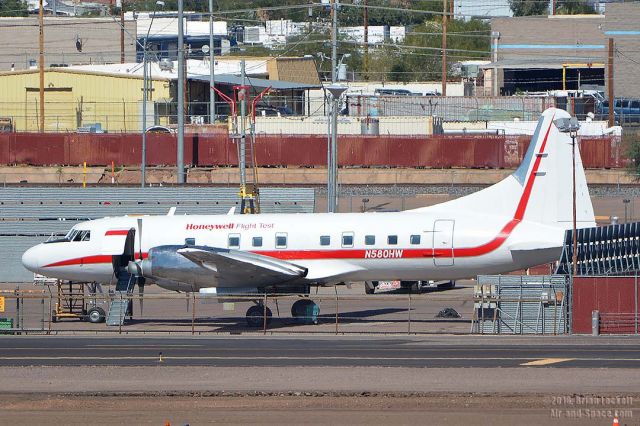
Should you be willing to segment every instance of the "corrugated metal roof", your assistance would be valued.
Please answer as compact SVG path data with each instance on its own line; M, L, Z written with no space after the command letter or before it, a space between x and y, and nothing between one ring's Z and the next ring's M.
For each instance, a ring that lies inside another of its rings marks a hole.
M300 83L277 80L271 80L256 78L246 78L246 84L258 88L265 88L270 87L275 90L301 90L322 88L322 85L315 85ZM225 75L216 75L215 78L216 83L232 85L242 85L242 77L237 75L223 74ZM197 81L209 81L209 76L194 75L190 75L189 79Z

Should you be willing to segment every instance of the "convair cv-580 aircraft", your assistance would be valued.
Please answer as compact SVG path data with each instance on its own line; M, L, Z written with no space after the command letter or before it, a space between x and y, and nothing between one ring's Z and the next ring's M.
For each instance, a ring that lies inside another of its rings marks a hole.
M76 224L64 238L37 245L24 253L22 261L27 269L46 276L67 280L108 283L122 274L135 274L139 284L154 283L169 290L221 294L250 294L273 292L308 294L310 286L329 286L352 281L383 280L455 280L483 274L503 273L557 260L561 252L565 230L572 228L572 139L558 128L559 120L571 117L566 111L551 108L542 114L523 162L513 174L496 184L473 194L434 206L393 213L216 215L179 215L105 218ZM576 151L576 187L578 228L595 226L593 210L579 153ZM248 319L263 315L263 307L252 306L247 313ZM308 306L312 301L304 297L296 303Z

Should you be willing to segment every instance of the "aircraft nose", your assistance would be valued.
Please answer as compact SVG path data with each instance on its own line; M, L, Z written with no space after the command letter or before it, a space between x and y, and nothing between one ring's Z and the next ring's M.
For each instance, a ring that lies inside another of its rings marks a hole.
M40 266L39 251L39 245L33 247L29 249L23 254L22 259L22 263L25 268L33 272L38 272Z

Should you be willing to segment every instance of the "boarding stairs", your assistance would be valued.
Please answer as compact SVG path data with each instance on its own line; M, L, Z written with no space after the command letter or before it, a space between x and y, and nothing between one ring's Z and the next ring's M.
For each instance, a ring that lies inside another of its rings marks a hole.
M107 315L106 322L107 326L119 326L123 325L126 316L131 314L131 297L136 281L136 277L128 272L125 268L121 268L117 274L118 280L116 284L115 292L112 295L109 311Z

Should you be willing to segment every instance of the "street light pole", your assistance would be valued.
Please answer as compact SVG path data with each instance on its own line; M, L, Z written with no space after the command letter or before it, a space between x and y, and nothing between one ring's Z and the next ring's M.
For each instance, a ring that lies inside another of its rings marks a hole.
M153 22L155 17L156 11L158 5L163 6L165 2L157 1L155 4L149 27L144 39L142 48L143 50L143 94L142 117L142 138L141 161L141 187L144 188L146 184L146 162L147 140L147 107L149 84L150 86L148 75L148 57L147 53L148 45L148 39ZM121 26L121 30L124 31L125 26ZM124 5L124 1L121 2L122 6Z
M568 133L572 140L572 209L573 229L572 248L572 276L577 275L577 253L578 249L577 244L577 216L576 193L576 140L580 126L577 117L571 117L569 118L560 118L555 120L554 122L559 131L563 133Z
M184 13L183 10L183 0L178 0L178 45L177 47L178 61L177 116L177 155L176 159L177 167L177 184L185 184L184 167L184 80L185 76L184 67L185 63L184 56L184 45L183 22Z
M147 67L147 37L145 36L143 50L143 85L142 126L142 139L141 162L141 187L144 188L146 184L146 148L147 142L146 138L147 122L147 101L148 103L147 95L148 85L147 78L148 80Z
M347 87L333 84L325 88L330 92L332 98L331 121L331 141L329 149L328 162L329 173L328 192L327 196L328 212L332 213L337 211L338 201L337 180L338 162L337 131L337 125L339 102L341 95L346 91Z
M215 83L215 73L214 66L215 62L214 41L214 33L213 10L213 0L209 0L209 28L210 32L209 36L210 52L209 50L210 73L209 77L210 95L210 124L215 124L215 89L214 91Z
M576 144L577 130L573 130L570 134L572 141L572 197L573 239L572 243L573 247L572 254L572 262L573 276L577 276L577 223L576 188L576 163L575 152Z
M580 124L576 117L563 117L553 121L554 123L561 133L568 133L571 138L571 167L573 183L573 196L572 200L573 214L573 229L572 254L571 259L573 276L578 275L578 237L577 220L576 193L576 139L578 136L578 130L580 130Z

